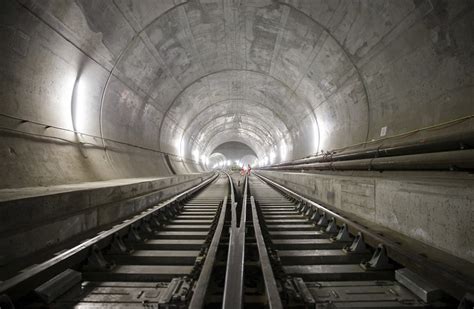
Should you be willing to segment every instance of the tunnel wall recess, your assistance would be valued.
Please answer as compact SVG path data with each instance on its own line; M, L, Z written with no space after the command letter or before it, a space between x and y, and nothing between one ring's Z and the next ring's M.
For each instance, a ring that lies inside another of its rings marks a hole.
M203 172L213 149L226 142L242 142L252 148L260 159L272 157L276 163L317 153L371 142L396 137L397 142L412 138L415 131L417 139L440 138L455 134L471 134L474 130L472 119L474 113L473 94L474 51L472 38L474 14L472 1L387 0L373 1L296 0L290 1L149 1L127 0L101 1L5 0L0 5L0 107L0 168L2 172L0 188L39 186L112 179Z

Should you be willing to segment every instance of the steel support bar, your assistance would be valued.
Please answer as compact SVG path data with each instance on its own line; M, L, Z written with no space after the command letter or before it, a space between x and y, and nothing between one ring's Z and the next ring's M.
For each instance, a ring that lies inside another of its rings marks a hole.
M236 214L235 210L232 214L233 218L232 217L229 239L229 244L226 271L226 275L223 299L223 308L228 309L239 309L243 308L243 294L244 268L245 246L246 213L247 194L248 182L248 177L245 178L244 191L242 203L240 226L237 226ZM234 210L236 205L233 205Z
M14 300L26 294L33 289L66 269L74 266L81 262L88 257L93 246L96 245L102 248L110 245L115 235L124 233L128 228L146 218L162 208L170 205L180 200L185 198L214 181L219 175L216 173L205 181L173 197L162 202L150 209L145 211L129 220L127 220L100 234L58 255L47 261L37 265L20 274L5 281L0 284L0 294L6 294Z
M283 308L283 306L274 276L270 260L268 254L260 225L259 219L253 195L251 197L251 202L253 225L260 259L260 263L263 275L268 303L269 308L274 309L278 309Z
M354 231L363 233L365 242L376 248L380 243L386 247L389 257L413 271L418 273L423 276L429 278L440 288L444 290L452 296L459 300L467 293L474 293L474 283L472 279L451 270L443 265L413 252L392 240L384 236L380 235L366 227L351 220L347 217L327 208L277 183L262 175L256 173L254 174L268 184L300 201L304 202L321 211L325 212L327 216L334 217L338 223L344 223Z
M227 205L227 195L223 201L222 207L220 213L219 220L206 256L202 269L194 290L192 298L189 305L189 308L194 309L198 309L203 308L205 301L206 292L209 285L210 279L215 262L215 260L223 229L225 220Z

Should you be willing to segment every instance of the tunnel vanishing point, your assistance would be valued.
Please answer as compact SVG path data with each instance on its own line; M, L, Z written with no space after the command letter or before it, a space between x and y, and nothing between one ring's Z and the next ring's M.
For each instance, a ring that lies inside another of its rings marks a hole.
M89 282L161 282L155 294L146 289L138 296L130 292L132 301L116 300L115 307L160 303L159 308L209 307L242 308L279 308L273 301L280 300L285 308L340 306L357 307L354 296L333 282L343 282L368 297L357 304L375 308L398 308L406 295L415 295L409 306L471 308L474 299L474 0L68 0L2 0L0 6L0 308L29 308L39 303L56 308L110 302L113 297L91 300ZM359 233L366 242L373 270L339 255L343 247L331 245L324 247L290 247L324 233L326 242L334 231L336 241L353 241ZM383 260L391 265L387 286L397 293L397 305L387 292L367 272L385 269ZM206 241L195 248L191 243L176 250L185 233L207 235ZM87 296L63 296L75 284L82 284ZM139 250L144 241L168 239L161 247ZM368 283L388 300L371 303L376 295L367 290ZM190 264L194 267L183 274L174 273L176 265ZM92 265L113 277L91 276ZM338 258L329 262L320 257L333 254L336 250ZM301 297L290 298L289 286ZM280 242L295 237L287 246Z

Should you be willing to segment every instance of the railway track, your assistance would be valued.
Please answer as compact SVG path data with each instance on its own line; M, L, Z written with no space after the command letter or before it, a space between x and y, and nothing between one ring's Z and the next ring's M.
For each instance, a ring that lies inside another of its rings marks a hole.
M203 300L201 293L206 291L210 274L223 228L227 205L227 197L233 188L229 186L228 175L222 174L136 216L63 253L50 260L26 270L15 277L0 284L0 294L8 295L9 300L4 296L1 309L14 305L18 308L72 308L134 308L138 307L161 308L180 308L192 302L197 309Z
M234 187L235 177L222 173L190 189L141 213L45 262L26 269L14 277L0 284L0 308L80 308L364 308L456 308L462 295L473 290L471 282L440 269L433 278L425 276L433 269L428 260L412 257L387 239L350 220L260 176L247 177L241 185ZM412 272L408 268L421 270Z
M473 290L472 281L452 274L445 275L442 269L425 278L406 268L388 255L386 246L381 241L377 246L369 245L364 239L366 234L352 228L351 233L348 224L359 228L359 225L281 186L261 177L251 177L250 184L252 217L264 273L269 308L473 308L473 302L463 301L459 306L451 285L459 284L458 296ZM436 286L432 281L446 280L443 285L450 287L444 291ZM429 260L425 260L425 266L430 270ZM394 257L401 254L394 250ZM361 231L366 231L367 227L362 227ZM418 261L414 258L413 265ZM451 296L446 295L451 291Z
M364 269L360 264L363 260L367 260L371 257L371 253L363 242L358 243L356 251L349 254L346 248L352 244L350 235L343 230L339 234L339 229L323 215L307 213L305 208L287 199L279 192L258 180L253 178L253 190L256 203L252 203L252 212L260 224L268 255L272 257L273 269L279 280L287 288L287 293L282 296L281 307L297 307L303 304L307 306L316 305L320 307L329 304L335 308L342 306L347 307L371 307L378 308L419 307L424 305L415 295L394 281L393 265L386 264L376 270L368 268Z
M186 302L190 291L200 272L203 260L211 242L220 215L223 198L226 194L227 186L225 179L220 179L212 186L203 190L190 199L177 205L174 209L169 211L156 225L155 229L151 230L145 235L133 235L132 243L123 250L105 250L105 254L98 256L93 255L93 260L81 269L83 282L77 287L58 299L54 304L69 306L73 304L83 305L110 304L112 299L114 305L126 306L131 303L143 305L157 303L161 303L163 307L168 304Z

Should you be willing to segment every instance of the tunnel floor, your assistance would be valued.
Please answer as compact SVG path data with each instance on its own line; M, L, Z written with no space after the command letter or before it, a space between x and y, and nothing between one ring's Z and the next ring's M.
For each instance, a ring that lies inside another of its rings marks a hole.
M50 259L32 265L0 283L2 307L33 308L40 306L59 308L108 308L112 307L193 308L363 308L454 308L463 295L472 289L471 280L474 271L456 264L456 257L451 257L451 264L441 264L430 256L433 250L425 249L425 257L412 250L415 243L398 239L393 235L381 233L373 226L367 226L307 199L258 174L246 177L234 172L230 174L222 173L211 175L203 182L148 208L80 243L57 253ZM118 181L114 184L129 184L130 182ZM429 276L436 270L437 276ZM146 195L137 199L146 200Z

